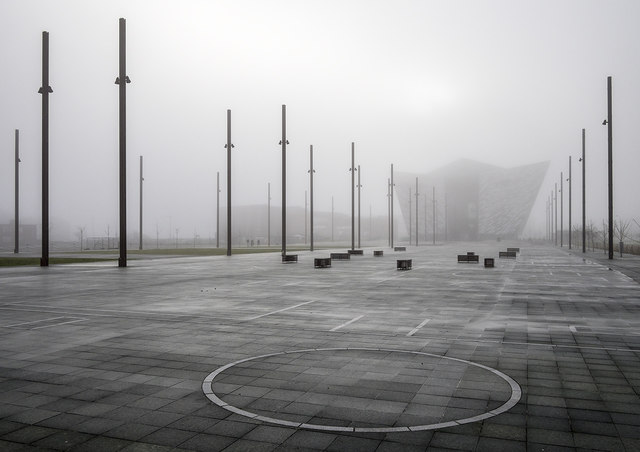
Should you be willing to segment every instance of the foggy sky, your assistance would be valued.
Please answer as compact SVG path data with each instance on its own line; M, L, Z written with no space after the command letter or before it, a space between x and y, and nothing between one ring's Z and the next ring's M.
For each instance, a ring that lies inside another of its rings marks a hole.
M606 76L613 76L615 216L640 219L637 198L640 131L640 2L630 1L349 1L99 1L3 0L0 4L0 159L0 223L13 219L13 183L14 129L21 129L21 223L40 223L40 184L41 32L50 31L50 205L53 229L86 227L88 235L105 235L108 226L114 232L118 224L118 87L113 83L118 72L118 18L127 18L128 126L128 230L137 230L139 155L145 156L144 234L168 236L170 227L205 236L215 230L215 172L220 171L222 206L226 199L226 109L232 109L233 173L233 205L265 204L270 181L273 206L279 205L281 181L280 124L281 104L287 104L288 140L287 205L304 206L304 190L308 189L309 145L314 144L316 209L330 211L333 195L337 212L350 212L350 147L355 141L356 161L362 168L362 207L386 215L386 184L391 162L398 171L427 173L462 157L508 167L548 160L552 162L527 231L544 236L545 199L573 155L574 221L578 222L581 129L586 127L587 145L588 216L598 225L606 215L606 127L600 125L606 116Z

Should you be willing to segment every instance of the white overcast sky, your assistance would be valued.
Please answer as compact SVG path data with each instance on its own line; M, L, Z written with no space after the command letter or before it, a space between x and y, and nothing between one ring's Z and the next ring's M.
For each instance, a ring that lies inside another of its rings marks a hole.
M280 105L288 105L288 205L303 206L307 180L309 145L314 144L316 209L329 211L333 195L339 212L350 210L350 142L356 142L356 162L362 166L363 206L381 215L386 213L386 182L391 162L398 171L426 173L463 157L507 167L547 160L552 162L535 213L541 228L544 220L544 200L573 154L574 202L579 203L581 128L587 128L588 214L597 224L606 216L606 116L606 76L613 76L615 191L617 216L640 219L637 199L640 137L640 1L517 1L347 1L245 1L171 1L1 0L0 5L0 222L13 218L13 140L16 127L21 133L21 217L26 224L40 222L40 137L41 31L50 31L50 99L51 217L64 228L87 227L90 235L103 235L107 227L118 229L118 89L114 82L118 69L118 18L127 18L128 126L128 205L130 230L137 229L139 155L145 156L145 233L155 235L156 222L165 236L170 225L208 236L214 227L216 170L221 172L222 200L226 190L226 109L233 110L233 205L266 203L267 182L271 182L273 205L280 205Z

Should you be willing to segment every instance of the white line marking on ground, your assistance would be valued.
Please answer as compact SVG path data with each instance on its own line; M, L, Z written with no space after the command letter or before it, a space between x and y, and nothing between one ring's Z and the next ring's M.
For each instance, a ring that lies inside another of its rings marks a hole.
M408 337L412 336L419 330L427 324L430 320L431 319L427 318L416 327L407 334Z
M4 327L10 328L27 325L31 324L35 324L65 318L62 316L58 317L54 317L40 320L24 322L5 326Z
M354 318L340 325L335 327L330 330L331 332L336 331L357 321L364 317L366 315L361 315L359 316Z
M297 304L296 305L284 308L274 311L256 316L247 319L244 321L249 321L258 319L267 316L275 314L299 307L314 302L318 300L312 300L310 301L309 301Z
M54 327L67 324L79 322L88 320L86 319L79 318L79 319L72 320L65 322L56 323L51 325L48 325L37 327L32 328L33 330L38 329Z

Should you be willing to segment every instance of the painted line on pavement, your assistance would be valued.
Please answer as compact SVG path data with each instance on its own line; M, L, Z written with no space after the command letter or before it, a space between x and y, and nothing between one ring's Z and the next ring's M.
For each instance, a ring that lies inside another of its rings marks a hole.
M365 316L366 315L361 315L359 316L354 318L340 325L335 327L330 330L329 331L333 332L338 330L355 322L359 320Z
M249 321L258 319L264 317L282 312L289 310L294 309L300 306L306 305L314 302L318 300L312 300L305 302L301 303L291 306L277 310L267 313L245 319L245 321Z
M427 324L431 319L427 318L416 327L407 334L408 337L412 336L419 330Z

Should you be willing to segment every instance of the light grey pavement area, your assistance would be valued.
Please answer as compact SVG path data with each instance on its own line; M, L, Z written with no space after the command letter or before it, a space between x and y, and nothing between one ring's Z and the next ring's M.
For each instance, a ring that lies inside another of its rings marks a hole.
M373 248L324 269L313 269L313 257L328 257L330 250L299 253L298 264L281 264L279 253L212 257L131 260L127 269L111 263L0 269L0 450L198 450L202 451L341 450L350 451L475 450L640 450L640 284L632 279L640 264L636 257L605 261L602 255L527 243L481 242L412 247L401 253L385 248L383 257L373 257ZM498 259L498 251L515 245L522 248L516 259ZM481 264L457 263L456 254L479 253ZM396 271L396 259L413 259L413 270ZM483 268L482 258L495 256L496 268Z

